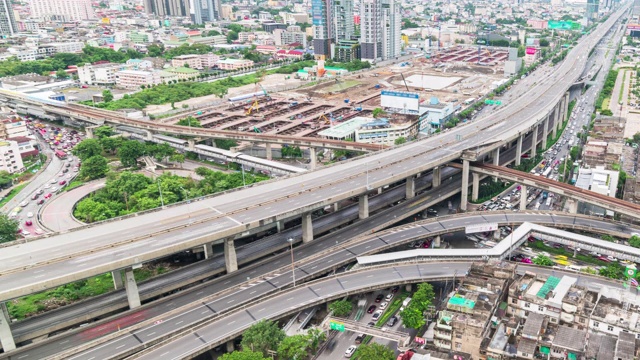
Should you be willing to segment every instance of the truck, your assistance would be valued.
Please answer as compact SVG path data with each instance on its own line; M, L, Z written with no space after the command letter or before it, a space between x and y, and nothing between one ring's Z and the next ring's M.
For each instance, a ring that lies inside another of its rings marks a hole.
M412 297L407 297L403 302L401 307L399 311L402 311L408 306L412 299L410 298Z

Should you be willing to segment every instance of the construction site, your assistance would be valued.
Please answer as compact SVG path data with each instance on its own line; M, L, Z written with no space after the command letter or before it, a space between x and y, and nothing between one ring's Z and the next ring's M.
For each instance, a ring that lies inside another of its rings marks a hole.
M271 93L259 83L254 84L253 92L228 98L228 103L201 109L196 112L185 113L160 120L167 123L175 123L188 116L196 118L203 127L220 130L288 135L304 137L319 137L321 132L355 118L369 118L372 123L382 118L386 121L386 127L405 127L418 122L424 104L429 104L436 97L440 103L456 103L463 107L470 96L478 97L490 91L504 77L495 73L494 67L465 65L454 69L443 67L424 58L415 58L402 63L361 72L311 81L296 89L283 92ZM384 92L413 97L418 100L410 112L405 104L383 106L381 96ZM382 109L376 114L378 119L374 119L373 114L376 108ZM415 135L415 130L408 135Z

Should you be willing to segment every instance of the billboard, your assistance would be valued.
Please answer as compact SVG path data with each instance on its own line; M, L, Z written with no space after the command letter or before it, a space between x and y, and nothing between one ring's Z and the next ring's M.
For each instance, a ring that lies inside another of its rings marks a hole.
M535 55L537 51L536 48L531 47L527 47L526 50L526 54L529 55Z
M640 30L640 24L631 24L631 23L627 25L627 29L630 30Z
M419 93L396 91L383 90L381 93L381 107L386 108L390 108L400 110L405 110L409 112L417 113L419 109Z
M548 28L554 30L580 30L582 26L578 23L573 21L554 21L550 20L549 22L548 20Z

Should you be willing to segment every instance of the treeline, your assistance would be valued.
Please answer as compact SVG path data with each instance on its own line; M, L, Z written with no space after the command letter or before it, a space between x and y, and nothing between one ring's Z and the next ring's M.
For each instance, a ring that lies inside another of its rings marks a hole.
M608 73L603 86L595 103L595 108L599 110L603 110L602 107L604 100L611 97L612 93L618 74L618 70L612 70Z
M51 72L66 69L71 65L81 66L87 63L94 63L100 61L107 61L117 63L125 62L130 59L138 59L144 57L145 55L134 50L130 49L125 52L112 50L107 48L101 48L86 46L81 54L65 53L59 53L47 59L31 61L21 61L16 58L11 58L4 61L0 61L0 77L11 76L33 73L47 75Z

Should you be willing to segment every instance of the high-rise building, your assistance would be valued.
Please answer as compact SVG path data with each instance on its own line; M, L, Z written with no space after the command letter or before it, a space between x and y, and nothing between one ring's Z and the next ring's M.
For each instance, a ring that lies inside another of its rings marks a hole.
M395 0L361 0L360 7L361 39L360 37L362 60L372 61L383 60L394 58L400 55L401 47L401 25L400 4Z
M334 14L333 21L335 40L335 44L340 40L350 40L354 33L353 0L334 0Z
M587 0L586 19L591 20L596 19L598 14L599 8L599 0Z
M0 0L0 35L12 35L19 31L16 23L14 13L10 0Z
M189 2L184 0L144 0L145 13L149 14L153 14L157 16L175 16L186 17L191 15L189 7Z
M92 8L91 0L31 0L30 3L31 14L33 17L47 19L64 21L92 19L96 17Z
M332 45L332 39L335 39L333 28L333 9L333 0L312 0L312 23L314 26L313 46L315 55L317 59L328 59L332 57L331 51Z
M397 0L382 0L382 60L391 59L400 56L402 46L401 37L401 16L400 12L401 8Z
M222 14L220 0L192 0L193 2L191 5L192 16L192 20L197 24L202 24L207 21L210 22L220 20Z

